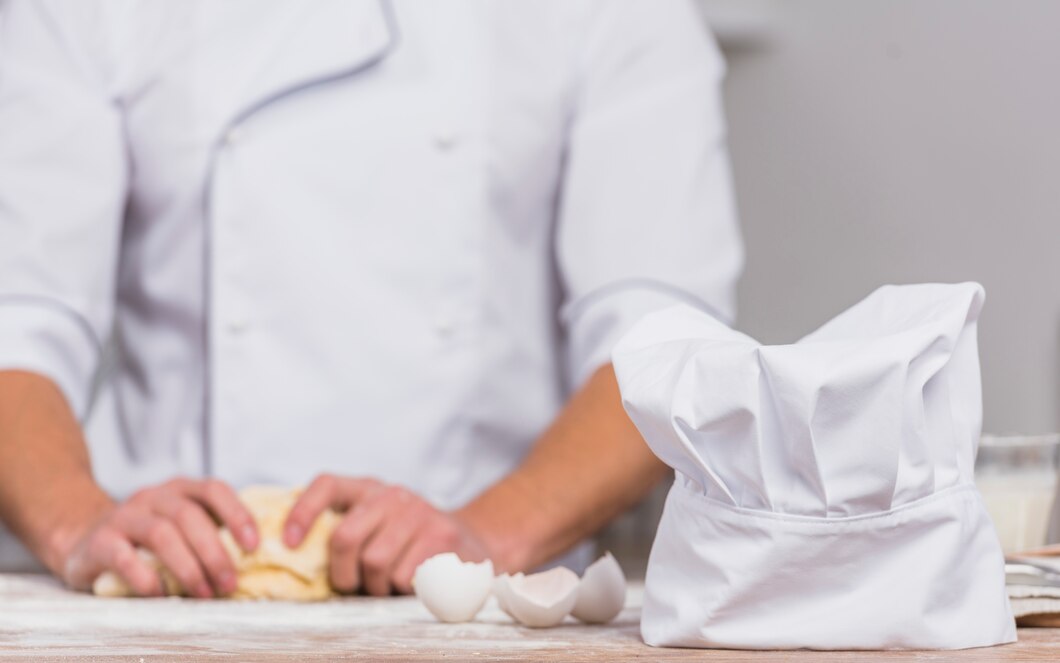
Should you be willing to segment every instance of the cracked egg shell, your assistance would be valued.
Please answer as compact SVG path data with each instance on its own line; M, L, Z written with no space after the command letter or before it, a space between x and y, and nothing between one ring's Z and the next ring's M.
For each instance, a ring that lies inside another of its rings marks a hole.
M416 596L439 621L453 623L470 621L477 615L490 595L493 583L493 565L489 559L480 563L462 561L455 553L443 553L434 556L420 564L415 571L412 582Z
M509 580L514 577L524 577L523 573L520 572L515 574L502 573L495 578L493 582L493 592L499 608L507 615L513 619L516 619L508 606L510 591Z
M556 567L540 573L511 576L502 581L502 587L506 585L507 589L502 589L501 595L509 613L518 621L526 626L538 628L554 626L560 623L570 612L574 605L578 595L579 578L575 573L565 567Z
M614 619L622 610L625 603L627 584L623 571L613 556L608 552L588 567L582 577L576 601L571 613L578 620L588 623L606 623Z

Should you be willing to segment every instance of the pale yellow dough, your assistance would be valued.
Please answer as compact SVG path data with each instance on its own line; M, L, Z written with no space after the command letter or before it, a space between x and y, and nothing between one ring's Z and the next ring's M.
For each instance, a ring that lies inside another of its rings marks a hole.
M301 545L295 549L289 549L282 541L283 526L288 512L302 490L268 486L248 487L240 492L240 498L254 516L259 528L260 544L253 553L245 554L227 529L220 529L220 540L236 565L238 586L230 598L310 601L327 599L333 594L328 579L328 541L340 517L330 509L319 517ZM98 577L93 586L94 593L100 596L132 596L131 590L117 574L107 572ZM141 556L158 570L166 586L167 593L181 595L186 593L176 580L149 551L140 549Z

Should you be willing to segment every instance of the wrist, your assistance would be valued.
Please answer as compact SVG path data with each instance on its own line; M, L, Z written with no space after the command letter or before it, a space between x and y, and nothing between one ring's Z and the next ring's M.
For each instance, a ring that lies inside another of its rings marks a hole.
M486 556L493 562L495 573L512 573L525 570L535 564L533 552L536 548L532 533L535 529L532 524L532 515L519 508L518 502L497 494L496 489L491 489L463 507L453 512L454 516L484 548Z
M510 544L496 529L482 519L482 514L476 512L475 508L470 504L451 513L481 549L484 557L492 562L496 574L518 570L518 561L514 559L513 551L517 547Z

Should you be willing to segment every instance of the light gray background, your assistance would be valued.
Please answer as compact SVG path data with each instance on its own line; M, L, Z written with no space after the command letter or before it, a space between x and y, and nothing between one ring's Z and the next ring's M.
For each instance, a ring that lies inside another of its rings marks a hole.
M993 432L1040 432L1060 430L1060 2L1042 0L700 0L706 17L716 30L730 64L726 98L740 215L747 243L748 264L741 286L739 328L766 342L792 342L884 283L979 280L988 295L979 330L984 392L984 429Z

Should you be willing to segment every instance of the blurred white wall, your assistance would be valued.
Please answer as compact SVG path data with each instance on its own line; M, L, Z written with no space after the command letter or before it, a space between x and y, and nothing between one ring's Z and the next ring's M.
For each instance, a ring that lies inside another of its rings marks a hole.
M715 28L730 63L726 100L739 206L748 249L747 269L742 283L739 328L766 342L791 342L884 283L978 280L988 291L980 333L986 430L1039 432L1060 429L1060 34L1060 2L1041 0L700 0L707 19Z

